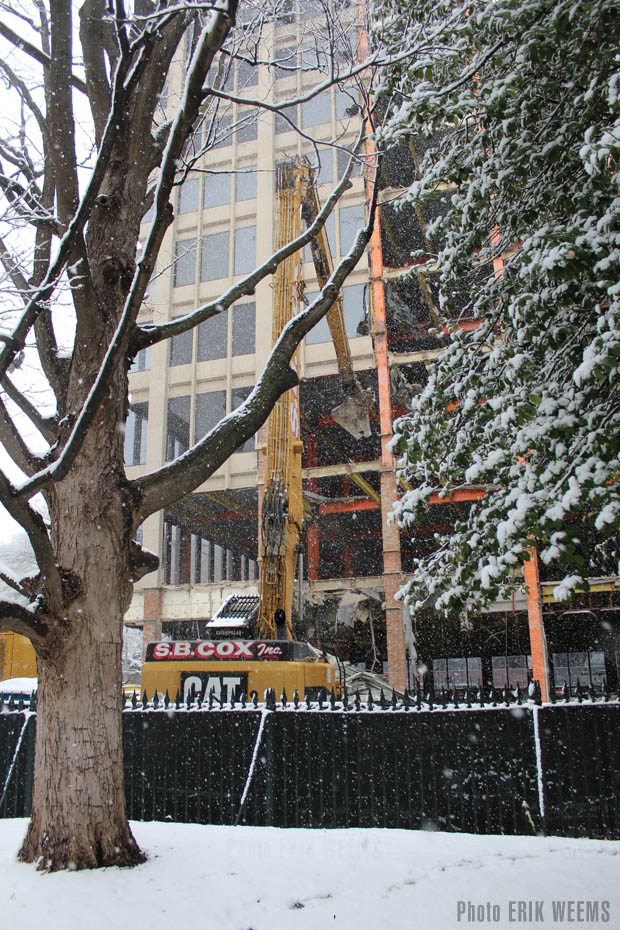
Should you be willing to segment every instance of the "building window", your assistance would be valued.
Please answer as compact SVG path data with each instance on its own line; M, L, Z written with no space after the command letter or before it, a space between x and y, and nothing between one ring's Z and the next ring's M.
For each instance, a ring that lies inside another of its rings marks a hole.
M148 402L143 402L130 405L125 427L124 456L126 466L143 465L146 461L146 452L148 417Z
M301 104L301 117L302 127L306 128L329 122L331 122L331 96L329 90L322 93Z
M198 394L196 396L195 425L195 431L194 435L196 443L201 439L217 425L226 414L226 390L219 390Z
M334 178L333 165L333 155L331 147L319 150L319 164L316 176L316 181L317 185L328 183L332 183Z
M295 46L285 46L276 50L272 64L269 67L275 70L277 79L294 76L297 71L297 51Z
M306 345L312 345L331 341L331 336L327 320L325 315L305 336ZM309 306L319 295L319 291L305 293L305 298Z
M199 206L200 186L200 178L192 178L184 181L179 189L178 206L178 210L179 214L183 214L193 212L197 210Z
M559 689L565 686L570 690L575 690L577 686L586 687L592 686L595 690L600 691L604 689L606 679L605 656L603 651L554 653L552 657L553 661L553 671L555 687Z
M342 297L343 315L346 333L349 338L355 338L363 334L364 326L366 321L365 302L365 285L358 284L356 285L347 285L342 288Z
M275 132L278 134L284 133L290 131L298 126L297 106L294 104L281 108L281 111L276 112L275 121Z
M236 173L235 188L236 201L244 201L256 198L257 194L257 177L255 168L253 165L251 168L241 169Z
M340 255L346 255L354 243L357 233L365 224L365 208L363 204L359 204L354 206L340 208L339 213L340 249Z
M339 180L343 176L347 167L351 153L345 149L339 148L337 151L337 172ZM350 177L358 177L362 175L363 164L358 156L354 160L351 172Z
M195 282L196 239L193 238L177 241L175 245L174 278L174 286L186 286Z
M253 389L250 386L246 387L233 388L231 392L231 410L236 410L247 398ZM254 436L251 436L240 446L236 450L236 452L249 452L254 451Z
M237 142L241 144L249 141L253 141L257 139L257 131L258 118L257 110L254 109L238 110L238 124L235 132Z
M256 304L252 302L234 306L232 310L232 355L235 356L255 353Z
M199 324L198 329L198 339L197 358L199 362L223 358L228 355L228 311L226 310Z
M202 282L228 277L229 271L229 231L210 234L201 239L201 274L200 278Z
M209 128L208 134L208 138L212 148L222 148L230 145L232 140L232 113L223 113L216 116Z
M250 273L256 266L256 226L248 226L235 229L234 237L235 241L234 266L234 275Z
M191 363L193 354L193 328L183 333L170 338L170 358L169 362L170 366L182 365Z
M433 659L433 681L435 690L455 689L460 690L473 687L480 687L482 683L482 663L480 657L459 657L444 659Z
M275 7L275 17L279 25L280 24L293 24L295 21L295 0L276 0Z
M150 370L151 368L151 346L140 350L136 355L129 370L132 373Z
M335 222L334 211L328 217L323 227L326 233L332 257L335 253ZM311 247L309 243L304 247L303 254L303 258L304 262L313 262Z
M242 59L237 60L237 84L238 90L242 90L247 87L258 85L258 67L249 61Z
M206 174L204 182L203 199L203 208L209 208L229 204L231 200L231 176L227 173Z
M492 681L493 687L498 689L519 687L522 689L527 689L531 676L528 670L531 669L531 657L524 655L512 655L510 656L492 656Z
M335 93L335 99L336 119L342 122L347 122L354 115L358 112L359 108L358 104L359 96L356 89L350 87L346 90L337 86Z
M172 461L189 449L190 431L190 396L185 396L168 398L167 412L166 455L166 461Z

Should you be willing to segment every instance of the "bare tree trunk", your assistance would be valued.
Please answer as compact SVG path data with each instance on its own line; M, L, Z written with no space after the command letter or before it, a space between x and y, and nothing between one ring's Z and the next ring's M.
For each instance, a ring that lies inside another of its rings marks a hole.
M60 638L57 657L39 660L39 699L37 707L36 761L31 822L19 856L23 861L38 862L40 867L48 870L93 868L106 865L133 865L144 859L131 834L126 817L122 755L121 684L120 680L122 616L114 604L110 604L102 590L100 615L96 618L74 615L69 621L74 629L71 638Z
M50 495L50 514L58 564L63 567L65 586L65 608L38 650L39 681L32 819L19 857L49 870L94 868L106 865L133 865L144 859L132 836L126 818L122 750L122 620L131 598L129 543L131 532L130 510L122 464L122 439L118 427L123 415L125 392L124 377L117 378L97 423L85 441L82 457L70 474ZM101 459L101 448L105 448L107 461Z

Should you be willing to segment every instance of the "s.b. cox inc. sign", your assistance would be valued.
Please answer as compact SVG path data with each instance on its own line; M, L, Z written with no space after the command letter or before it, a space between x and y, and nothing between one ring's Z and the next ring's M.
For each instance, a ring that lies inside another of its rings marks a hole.
M280 661L292 658L290 644L286 642L273 643L268 641L246 640L223 640L221 641L184 641L149 643L146 652L146 661L186 660L187 661L200 659L217 660L246 660L250 661L263 660Z

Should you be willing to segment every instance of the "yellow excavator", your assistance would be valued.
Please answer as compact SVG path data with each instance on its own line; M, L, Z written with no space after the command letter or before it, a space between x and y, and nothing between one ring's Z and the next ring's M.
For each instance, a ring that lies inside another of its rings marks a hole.
M295 575L303 518L299 391L298 386L280 397L268 419L264 461L264 480L260 503L259 544L260 581L258 595L232 595L207 625L209 640L148 643L142 674L142 690L150 697L155 691L174 699L178 692L184 701L192 691L206 700L210 694L219 701L251 697L254 691L262 698L266 688L274 689L278 698L284 690L288 696L314 697L324 690L340 693L344 681L336 665L307 643L294 640L291 618ZM306 159L287 159L276 165L276 226L274 246L277 250L301 234L302 219L310 226L320 209L312 169ZM368 417L374 398L362 389L354 375L340 296L326 315L335 349L345 399L343 411L338 408L331 412L335 419L342 413L344 426L357 436L369 435ZM272 333L274 345L287 322L299 312L301 300L301 250L282 262L275 273ZM326 283L333 269L327 237L323 228L310 243L320 288ZM290 363L299 371L299 349Z
M8 632L0 634L0 682L8 679L23 678L36 678L36 656L30 640L18 634Z

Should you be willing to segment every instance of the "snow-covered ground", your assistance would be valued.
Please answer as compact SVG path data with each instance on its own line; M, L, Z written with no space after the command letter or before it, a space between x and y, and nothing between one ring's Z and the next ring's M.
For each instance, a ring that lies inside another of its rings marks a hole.
M44 874L16 861L16 852L26 828L26 820L1 820L0 825L0 927L4 930L187 930L328 930L410 930L425 926L437 930L454 930L459 927L524 928L620 927L620 842L550 838L506 837L372 829L314 830L133 823L134 835L149 857L147 864L132 870L109 869L93 872ZM553 912L564 907L563 919Z

